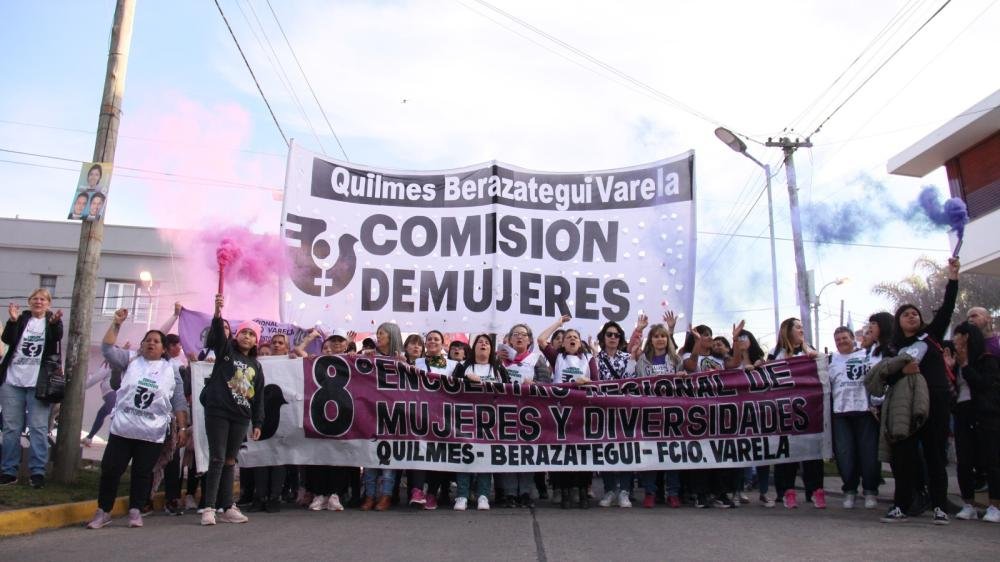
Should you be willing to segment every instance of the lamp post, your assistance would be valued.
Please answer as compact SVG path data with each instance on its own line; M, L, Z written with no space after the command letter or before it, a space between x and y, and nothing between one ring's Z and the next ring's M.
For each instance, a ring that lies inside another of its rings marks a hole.
M715 134L719 139L733 150L741 154L762 168L765 174L768 203L769 230L771 261L772 292L775 335L779 334L780 320L776 264L776 257L774 223L771 181L772 176L770 166L761 162L748 153L746 144L733 133L724 127L715 128Z
M815 336L814 343L818 350L819 342L819 336L820 332L819 327L819 317L820 297L825 289L833 285L841 285L849 281L849 277L841 277L843 278L838 278L826 284L820 289L815 297L813 307L814 305L814 331L815 329L814 338Z
M145 270L140 272L139 276L140 280L145 286L149 300L147 311L146 331L148 332L151 328L152 311L153 303L153 295L152 291L153 287L153 277L151 272Z

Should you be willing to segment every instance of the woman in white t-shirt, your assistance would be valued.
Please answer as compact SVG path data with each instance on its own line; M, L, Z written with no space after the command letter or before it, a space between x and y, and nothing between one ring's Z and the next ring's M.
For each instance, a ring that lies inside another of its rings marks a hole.
M586 384L593 380L598 380L599 372L596 360L588 345L582 340L578 330L570 328L564 331L561 347L557 348L551 343L544 349L544 354L551 364L553 373L553 383L563 383ZM560 505L564 510L570 507L570 490L575 490L579 493L578 502L579 507L585 509L590 507L588 492L592 478L592 471L584 472L554 472L550 474L553 487L560 490ZM549 341L553 334L572 318L568 315L563 315L539 335L538 342Z
M881 467L878 457L879 424L870 407L870 398L864 384L868 368L866 351L855 347L854 333L848 328L842 326L833 331L837 351L830 356L829 375L832 400L832 427L835 458L843 483L842 489L844 496L843 505L845 509L854 509L859 483L863 486L865 509L876 509Z
M437 497L441 488L447 483L446 473L438 471L416 470L408 471L410 490L409 504L428 510L434 510L437 506ZM417 358L414 362L414 366L427 372L443 376L451 376L458 365L457 361L449 359L444 344L444 334L437 330L432 330L425 334L423 342L423 357ZM423 490L426 483L427 491ZM407 341L414 342L409 337Z
M817 352L804 340L804 332L801 321L796 318L788 318L782 322L779 328L779 343L769 356L769 360L780 360L800 356L817 357ZM825 494L823 487L823 459L802 461L803 472L802 476L806 492L807 501L811 500L815 508L822 509L826 507ZM800 463L782 463L775 466L774 475L775 488L786 509L793 509L798 507L796 492L794 486L799 464Z
M463 378L479 383L509 383L510 379L505 368L496 360L493 342L490 336L486 334L479 334L473 339L472 352L472 357L468 359L453 372L456 379ZM492 473L477 473L476 478L476 486L477 510L489 510L490 506L488 498L489 492L492 487ZM454 510L463 511L467 508L467 500L471 486L472 474L465 472L456 475L457 490Z
M148 502L151 489L153 469L175 416L179 429L178 449L185 446L188 438L188 408L180 373L169 360L165 347L166 336L158 329L146 332L136 356L114 345L119 331L128 314L126 309L118 309L102 341L102 351L111 368L124 369L120 385L116 390L117 400L111 415L110 435L102 458L97 511L87 528L98 529L110 524L112 510L121 477L126 468L131 464L128 520L130 527L143 527L143 520L139 510Z
M16 484L21 457L20 436L25 427L29 428L30 450L28 462L32 488L44 487L45 468L48 460L48 427L51 405L36 399L35 394L38 378L42 370L43 359L55 353L63 334L62 311L51 312L51 293L42 287L32 292L28 299L29 310L21 311L19 306L11 302L8 308L9 316L2 333L2 341L9 347L0 364L0 403L3 419L2 461L0 465L0 485Z

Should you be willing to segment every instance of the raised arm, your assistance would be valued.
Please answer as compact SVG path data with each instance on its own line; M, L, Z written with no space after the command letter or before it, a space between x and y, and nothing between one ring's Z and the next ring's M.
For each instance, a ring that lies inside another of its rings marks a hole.
M159 330L165 334L169 333L178 319L183 306L181 304L179 301L174 303L173 315L169 317L161 327Z
M637 359L641 352L642 335L649 323L648 316L644 314L639 314L636 327L629 339L628 343L627 350L633 360Z
M128 367L129 359L129 353L115 345L122 323L128 318L128 310L123 308L115 311L112 321L102 340L102 354L108 362L110 367L116 367L123 370Z
M540 333L537 338L537 342L540 350L546 348L553 333L566 323L571 320L571 316L567 315L561 315L555 322Z
M931 322L926 329L927 333L939 341L943 340L955 309L958 292L958 281L960 266L959 258L950 258L948 264L948 281L945 290L943 302Z
M318 329L312 328L299 344L293 349L293 353L298 357L305 357L308 355L306 348L316 339L323 335Z

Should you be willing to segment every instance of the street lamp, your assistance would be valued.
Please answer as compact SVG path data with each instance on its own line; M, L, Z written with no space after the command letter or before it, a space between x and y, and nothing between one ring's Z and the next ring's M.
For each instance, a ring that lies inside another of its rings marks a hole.
M761 162L748 153L746 144L732 132L725 128L720 127L715 129L715 134L719 139L733 150L741 154L762 168L765 174L768 203L770 248L771 254L771 266L773 309L775 334L779 333L780 322L776 265L775 236L771 182L772 176L770 166Z
M153 290L153 277L151 272L144 270L139 273L139 280L145 285L149 299L149 305L147 308L147 319L146 323L147 333L151 328L151 323L153 299L152 288Z
M820 297L825 289L833 285L841 285L850 281L850 277L841 277L843 278L838 278L824 285L817 293L814 300L814 323L815 337L814 342L818 349L819 337L820 332L819 325L819 315Z

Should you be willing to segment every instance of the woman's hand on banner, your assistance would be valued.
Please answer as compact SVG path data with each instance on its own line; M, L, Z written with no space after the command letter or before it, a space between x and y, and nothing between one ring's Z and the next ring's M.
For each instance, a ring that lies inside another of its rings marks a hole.
M251 433L251 438L253 441L257 441L260 439L261 433L261 428L259 427L254 427Z

